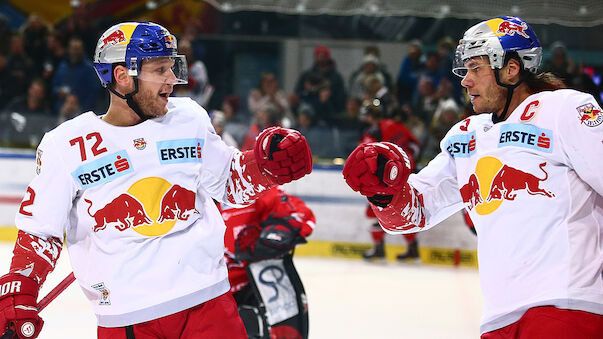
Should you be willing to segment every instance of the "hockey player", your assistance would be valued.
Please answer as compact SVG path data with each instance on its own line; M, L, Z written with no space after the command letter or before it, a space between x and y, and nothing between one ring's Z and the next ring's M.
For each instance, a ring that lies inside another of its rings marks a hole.
M232 293L239 306L239 311L247 329L249 338L271 338L271 335L280 338L277 334L288 326L288 331L297 333L297 336L286 336L286 338L307 338L308 324L308 316L303 287L291 260L290 252L298 244L306 242L305 238L312 233L315 225L315 216L302 200L286 193L276 186L261 196L251 205L241 208L232 208L223 204L221 210L227 228L225 233L226 257ZM277 275L277 285L271 278L267 283L262 273L265 267L274 267L275 273L271 271L266 273ZM290 310L292 315L285 316L275 319L268 314L279 306L278 314L285 310ZM262 286L268 286L270 294L266 301L262 299ZM285 293L291 289L296 293ZM286 274L287 279L283 279Z
M224 222L211 198L233 204L249 204L262 192L274 186L297 179L311 171L311 154L304 137L294 130L278 128L267 129L259 135L255 149L242 153L224 144L214 132L206 111L189 98L170 98L174 85L186 83L186 59L177 54L176 38L158 24L127 22L110 27L99 39L94 58L94 65L101 82L111 93L109 110L101 118L90 111L64 123L45 135L37 151L37 175L30 184L16 218L16 224L19 230L10 272L0 278L0 329L11 328L20 339L37 337L43 324L36 307L39 288L55 265L61 251L64 236L75 276L97 316L99 338L247 338L231 294L223 252Z
M391 234L427 230L463 207L468 211L477 231L480 279L485 302L481 322L482 338L599 338L603 332L603 238L603 176L601 156L603 152L603 112L591 95L563 88L563 83L549 73L536 73L542 57L542 49L534 31L527 23L516 17L499 17L479 23L466 31L457 49L457 61L453 72L462 77L461 83L467 90L475 111L482 114L470 117L456 124L441 142L441 153L417 174L410 175L410 162L405 151L390 143L373 143L361 145L351 154L344 168L344 176L350 187L366 196L385 230Z
M383 141L393 143L401 147L410 156L411 164L411 169L414 170L414 157L418 155L420 142L404 125L389 118L385 118L385 111L384 107L380 101L376 99L362 107L361 112L369 126L364 132L362 136L361 143L367 143ZM373 243L373 247L362 254L364 259L381 259L385 258L385 233L379 224L374 213L371 208L367 205L366 215L370 220L375 220L372 224L370 230ZM419 260L418 243L415 233L403 234L408 246L407 252L397 255L397 259L401 261L408 259Z

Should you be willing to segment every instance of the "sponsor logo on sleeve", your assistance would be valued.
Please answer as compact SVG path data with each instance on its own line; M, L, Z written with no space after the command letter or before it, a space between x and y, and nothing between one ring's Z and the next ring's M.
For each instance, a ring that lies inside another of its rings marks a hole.
M459 135L454 135L448 138L446 142L446 149L452 157L470 157L475 153L476 149L476 145L475 132L471 132L471 133Z
M551 153L553 148L552 131L540 128L534 125L524 124L507 124L502 126L501 125L498 147L513 146L517 146L536 150L548 153Z
M111 181L133 171L130 160L126 151L123 150L118 152L105 156L94 161L78 167L72 174L76 181L84 188L88 188Z
M603 122L603 112L600 107L592 103L587 103L576 108L578 112L580 119L580 123L585 125L589 127L595 127L599 125Z
M42 164L42 157L43 151L39 149L38 148L36 155L36 174L40 175Z
M182 139L161 141L157 142L157 148L160 164L167 164L187 162L202 162L202 150L204 143L204 139L190 138L192 139Z

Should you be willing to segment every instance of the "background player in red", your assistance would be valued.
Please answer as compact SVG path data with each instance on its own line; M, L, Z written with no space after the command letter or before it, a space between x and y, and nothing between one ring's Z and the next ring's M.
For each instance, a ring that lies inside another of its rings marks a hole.
M97 316L98 337L102 339L151 338L246 338L245 328L238 314L236 304L229 292L227 269L223 255L224 223L212 199L242 205L249 204L267 189L299 178L311 172L312 162L310 150L304 137L296 131L276 127L261 131L253 150L242 152L226 145L215 132L206 111L190 98L169 98L175 85L187 83L186 58L177 54L177 39L162 26L152 23L127 22L110 27L98 40L94 65L101 84L110 91L110 105L105 115L99 116L89 111L62 124L45 135L38 148L37 175L30 184L16 218L19 232L9 273L0 278L0 333L10 328L19 339L38 337L43 324L37 309L38 292L48 273L54 269L65 240L74 274Z
M365 121L370 125L363 132L361 143L367 143L384 141L393 143L403 148L410 156L412 169L414 170L415 163L414 159L419 153L420 142L409 129L401 123L385 117L385 110L378 98L360 108L361 112L364 116ZM378 259L385 258L385 251L384 246L385 238L385 234L370 206L367 206L366 215L369 219L373 220L370 231L374 246L363 254L363 258L368 259ZM403 234L407 244L408 248L406 253L402 253L396 256L398 260L403 261L407 259L411 259L415 260L419 259L418 244L416 233Z
M581 339L599 338L603 332L603 173L602 153L603 117L601 109L592 95L564 88L563 82L551 73L538 73L542 56L542 47L533 29L521 18L506 16L480 22L467 30L458 44L453 72L460 77L477 115L465 119L452 127L440 144L441 152L420 172L411 175L411 161L406 152L395 144L383 142L359 145L348 158L343 173L348 186L367 197L383 228L393 234L426 230L464 207L474 224L478 239L479 272L484 303L480 329L482 339L546 338Z
M286 193L278 187L274 187L261 196L251 205L241 208L234 208L221 204L220 209L227 228L225 234L226 258L229 271L229 278L231 290L239 306L239 310L248 332L249 338L255 338L255 334L258 330L257 315L249 308L255 308L259 314L257 292L250 283L250 275L246 269L249 264L260 260L281 258L289 254L295 246L306 242L305 238L312 233L315 225L315 216L302 200ZM303 337L307 336L307 324L298 328L301 324L297 321L289 321L285 323L300 334L306 332ZM273 334L280 330L275 326L269 330ZM304 307L305 318L307 319L307 307ZM265 337L269 338L271 334L266 333ZM292 339L297 337L286 336ZM251 311L253 316L248 316Z

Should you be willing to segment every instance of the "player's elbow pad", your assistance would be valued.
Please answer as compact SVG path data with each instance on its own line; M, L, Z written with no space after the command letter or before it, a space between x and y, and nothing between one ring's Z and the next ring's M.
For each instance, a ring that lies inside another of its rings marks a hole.
M45 239L39 237L19 230L13 253L14 253L10 269L10 273L17 273L33 279L40 285L45 281L46 277L55 267L62 248L62 243L61 239L52 237Z
M393 234L410 233L419 231L423 229L425 225L425 216L422 198L410 184L406 183L402 190L394 194L388 204L379 206L369 200L371 207L378 219L383 229L388 233Z
M268 177L263 174L259 167L253 150L243 152L236 152L231 163L230 176L227 183L227 199L229 203L237 205L247 205L251 203L263 192L277 185Z

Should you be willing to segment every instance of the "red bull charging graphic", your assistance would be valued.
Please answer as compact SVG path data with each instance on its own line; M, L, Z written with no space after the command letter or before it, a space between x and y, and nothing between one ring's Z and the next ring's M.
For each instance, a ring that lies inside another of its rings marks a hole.
M148 177L136 182L125 192L104 205L100 203L84 199L89 204L88 213L94 220L93 232L99 232L113 228L122 232L130 229L142 235L149 236L158 236L168 233L179 220L186 221L195 220L190 216L200 216L199 211L195 208L196 193L176 184L172 184L163 178L155 177Z
M533 173L504 164L498 159L491 157L485 157L478 160L475 172L470 175L468 181L459 189L464 202L469 210L475 209L476 213L482 215L486 215L495 211L503 202L519 200L529 196L541 196L549 198L555 197L555 194L546 188L546 182L548 178L547 166L546 162L540 163L538 172Z

